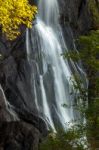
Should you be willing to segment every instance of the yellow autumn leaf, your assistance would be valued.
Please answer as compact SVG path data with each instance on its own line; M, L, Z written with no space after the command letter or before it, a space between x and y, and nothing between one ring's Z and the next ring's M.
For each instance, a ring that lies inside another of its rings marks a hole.
M20 33L19 28L21 24L25 25L26 27L31 28L32 26L32 21L34 18L37 12L37 7L35 6L31 6L28 1L29 0L0 0L0 24L2 28L2 33L3 31L6 35L8 39L12 40L16 38Z

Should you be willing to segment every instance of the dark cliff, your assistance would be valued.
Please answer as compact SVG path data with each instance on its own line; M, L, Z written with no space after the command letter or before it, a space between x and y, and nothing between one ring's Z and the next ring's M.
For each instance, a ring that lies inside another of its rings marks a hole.
M33 100L33 94L30 90L31 75L32 73L30 65L27 60L26 54L25 35L25 29L23 29L22 32L21 36L16 39L15 41L11 42L7 41L5 37L0 32L0 83L1 87L0 92L0 150L20 150L24 149L29 150L34 150L38 149L38 144L42 136L45 136L47 133L46 127L44 121L40 118L39 117L35 111L35 109L33 110L30 108L34 108L30 105ZM70 41L73 39L72 34L70 35L68 31L72 29L74 37L76 37L81 34L88 32L92 27L92 23L90 11L89 12L87 1L85 0L59 0L60 8L60 22L63 28L64 35L66 40L70 40L67 42L69 47L73 46L72 45ZM20 120L18 120L13 116L14 115L9 113L9 109L13 109L12 113L16 112L17 115ZM4 95L9 103L12 105L7 108L5 101Z
M60 3L60 5L61 19L62 25L64 21L64 24L70 23L69 24L71 27L74 34L74 36L75 36L86 33L87 32L92 28L92 18L90 10L88 7L88 1L84 0L62 0L58 2Z

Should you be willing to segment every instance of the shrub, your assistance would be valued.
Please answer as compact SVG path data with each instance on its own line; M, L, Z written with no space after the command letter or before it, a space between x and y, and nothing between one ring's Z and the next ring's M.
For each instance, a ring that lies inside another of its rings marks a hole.
M3 33L6 33L7 38L11 40L15 39L20 33L19 28L21 24L22 26L22 24L29 28L33 27L32 26L32 21L35 16L35 15L37 12L37 7L35 6L31 6L28 1L29 0L0 0L0 23L2 30Z

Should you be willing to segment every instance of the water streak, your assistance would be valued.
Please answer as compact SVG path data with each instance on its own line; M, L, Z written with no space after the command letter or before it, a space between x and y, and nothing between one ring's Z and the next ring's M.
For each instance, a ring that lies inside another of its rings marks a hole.
M0 84L0 89L2 97L2 101L3 99L2 103L2 107L7 111L10 116L10 120L9 118L7 118L8 120L6 121L19 121L19 119L15 111L14 110L12 105L8 102L4 93L4 91L1 85Z

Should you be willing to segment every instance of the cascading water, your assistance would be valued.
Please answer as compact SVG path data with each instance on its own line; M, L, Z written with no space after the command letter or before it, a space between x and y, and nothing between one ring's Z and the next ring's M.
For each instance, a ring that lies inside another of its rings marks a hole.
M27 53L29 62L35 66L35 72L33 72L34 84L35 102L35 104L38 110L40 116L47 122L48 127L48 129L50 125L51 127L55 132L56 130L56 125L65 129L66 127L66 123L67 123L74 119L73 111L73 107L72 106L74 102L73 100L74 100L75 91L71 80L72 76L72 74L68 61L63 58L62 54L64 50L68 51L63 37L61 28L58 21L59 17L59 9L57 0L39 0L38 9L39 12L37 18L37 22L35 26L31 30L27 29L26 38ZM65 109L63 106L65 103L67 106L71 106L70 108L66 107Z

